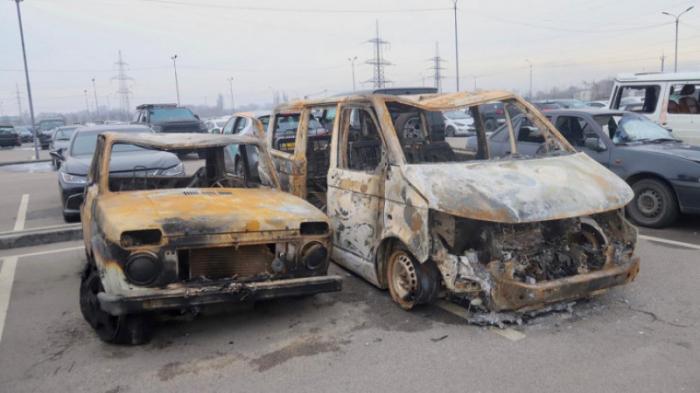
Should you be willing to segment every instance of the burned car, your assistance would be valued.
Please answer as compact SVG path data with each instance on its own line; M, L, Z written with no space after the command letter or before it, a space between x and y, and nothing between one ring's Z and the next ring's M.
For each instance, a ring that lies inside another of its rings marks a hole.
M205 306L320 293L341 290L340 277L327 275L331 243L327 216L308 202L280 190L278 179L263 141L256 137L196 134L106 133L98 135L96 152L90 167L81 215L87 263L81 278L80 303L82 314L103 341L122 344L139 344L147 341L151 331L151 317L158 311L196 311ZM184 150L201 152L205 159L196 171L175 176L167 176L136 166L129 174L121 170L116 176L108 170L114 151L121 151L125 145L144 149L173 152ZM232 154L234 150L256 150L259 157L257 175L254 179L245 159L242 172L234 173Z
M541 113L521 98L507 92L464 93L399 96L369 94L284 104L272 113L267 138L283 189L308 199L327 212L333 228L332 260L381 288L388 288L393 300L406 310L444 295L451 300L486 311L528 312L571 300L590 297L636 278L640 260L635 254L637 230L624 219L622 209L633 197L632 189L619 178L583 153L577 153ZM439 113L465 109L475 121L478 145L475 152L456 149L445 141L443 132L431 122ZM491 157L480 105L496 102L503 106L511 144L506 157ZM521 113L543 131L544 141L534 155L519 154L510 113ZM278 122L291 116L300 118L291 150L277 148L277 133L288 133ZM311 123L333 124L330 143L322 143L308 131Z

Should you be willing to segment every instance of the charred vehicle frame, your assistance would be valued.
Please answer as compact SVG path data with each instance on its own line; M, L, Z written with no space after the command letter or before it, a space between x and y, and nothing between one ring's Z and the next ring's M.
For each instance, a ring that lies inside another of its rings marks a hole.
M281 191L269 154L262 140L251 136L231 136L200 134L157 135L107 133L99 134L95 154L89 173L81 215L87 260L81 283L80 304L85 318L105 342L138 344L149 340L150 315L157 311L187 311L214 304L245 302L281 297L307 295L340 290L341 278L327 275L330 250L330 230L327 218L321 211L302 199ZM116 176L109 173L110 157L114 147L122 145L174 152L183 150L201 152L205 158L203 166L190 176L160 176L135 167L133 173ZM256 149L259 159L255 177L246 162L242 172L234 174L232 156L234 148L242 150Z
M381 288L388 288L393 300L406 310L442 296L483 310L524 312L571 300L589 297L634 280L639 270L639 258L634 254L637 232L622 216L622 209L634 195L627 184L583 153L577 153L537 108L511 93L495 91L479 93L428 94L408 96L360 95L285 104L273 112L266 138L284 190L307 199L328 212L333 230L333 260ZM430 121L437 113L467 108L476 125L478 148L475 153L453 149ZM506 108L506 122L511 128L511 154L504 158L490 158L483 118L479 112L479 105L500 101ZM534 156L519 155L513 136L510 111L523 113L544 132L545 142ZM300 119L292 149L278 149L275 134L279 118L294 115ZM328 141L322 144L307 130L311 118L333 126Z

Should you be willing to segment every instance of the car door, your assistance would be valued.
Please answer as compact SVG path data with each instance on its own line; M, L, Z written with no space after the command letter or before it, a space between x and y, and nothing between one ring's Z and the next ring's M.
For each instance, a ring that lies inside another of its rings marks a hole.
M559 115L556 119L556 127L576 150L584 152L601 164L607 167L610 167L610 154L611 142L601 131L599 126L591 117L580 115ZM586 146L586 138L597 138L600 142L599 148L593 149Z
M351 262L359 257L365 266L375 266L371 262L374 249L381 235L387 162L386 157L386 145L380 133L378 118L370 105L354 105L342 106L333 136L335 142L333 156L328 174L328 186L327 209L334 231L334 258L342 264L354 270L357 265ZM364 276L366 272L357 272Z
M268 144L274 165L279 177L280 183L283 190L305 199L307 194L306 185L306 153L307 127L309 115L308 110L303 111L275 113L271 120L272 124L271 131L268 136Z
M700 101L700 81L686 81L684 82L675 82L669 86L668 93L664 95L666 114L666 118L662 118L660 124L673 132L674 136L691 144L700 144L700 111L678 102L682 100L691 100ZM691 94L682 94L689 89L693 91Z

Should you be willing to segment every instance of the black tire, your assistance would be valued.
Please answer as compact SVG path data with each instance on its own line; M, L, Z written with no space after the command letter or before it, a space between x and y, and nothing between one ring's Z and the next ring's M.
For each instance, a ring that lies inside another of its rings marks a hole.
M92 265L88 264L81 277L80 296L80 304L81 312L84 318L90 325L102 341L109 343L123 345L139 345L147 343L151 339L152 327L151 322L147 315L133 315L113 316L101 310L97 296L97 294L104 291L100 277L96 270Z
M390 253L386 264L387 268L386 275L389 291L393 300L403 309L409 310L420 304L428 304L433 302L437 297L440 281L440 275L436 267L432 261L427 261L421 265L404 247L397 247Z
M454 127L450 126L449 125L446 129L446 136L449 137L455 137L455 131Z
M655 228L661 228L670 225L677 219L679 212L678 205L674 191L667 185L660 180L647 178L640 180L632 184L632 188L635 194L634 199L627 205L626 210L628 217L637 225Z
M72 223L80 221L80 214L72 213L65 213L64 211L63 216L64 222L68 223Z
M497 127L497 123L495 119L491 118L485 120L484 125L485 131L489 132L494 131Z

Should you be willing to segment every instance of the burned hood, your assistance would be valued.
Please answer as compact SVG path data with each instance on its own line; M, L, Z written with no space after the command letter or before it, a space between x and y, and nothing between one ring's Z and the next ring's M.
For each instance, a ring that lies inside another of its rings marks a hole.
M407 165L403 168L403 174L409 183L426 198L430 208L457 216L486 221L508 223L524 223L589 215L623 207L633 198L633 191L624 181L583 153L534 159L471 162L459 163Z
M99 200L97 216L107 237L117 241L123 231L158 228L167 236L181 236L249 232L299 230L300 223L310 221L319 221L328 222L326 216L311 204L295 196L273 189L202 188L120 192L107 194Z

